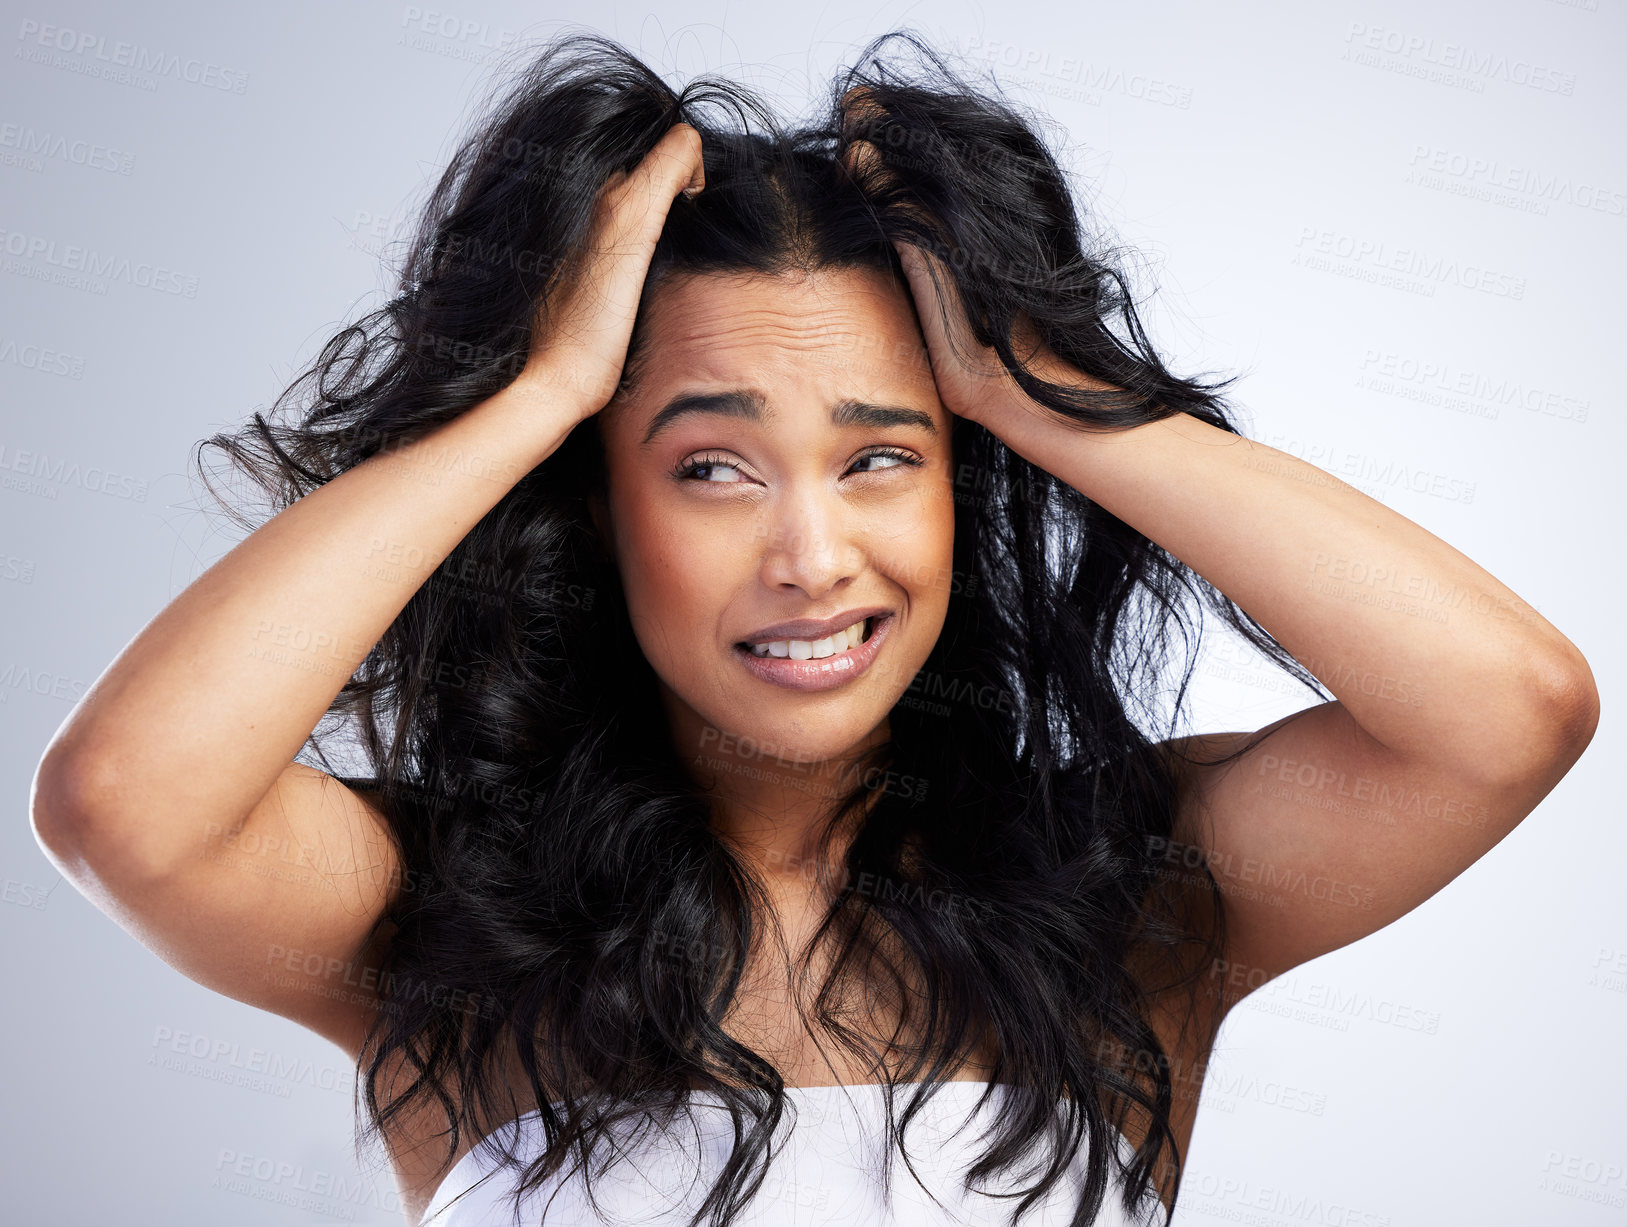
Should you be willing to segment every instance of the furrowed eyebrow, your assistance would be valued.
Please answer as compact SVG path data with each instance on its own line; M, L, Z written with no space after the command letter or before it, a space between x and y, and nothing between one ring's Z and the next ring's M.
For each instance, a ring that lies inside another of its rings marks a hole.
M658 436L683 416L695 414L707 414L731 417L760 423L774 421L774 415L766 406L766 398L755 389L735 389L722 392L682 394L672 399L654 415L641 442L641 447L648 447ZM916 409L876 404L845 398L832 407L830 419L832 425L839 428L866 426L876 428L892 426L917 426L936 437L938 430L930 415Z

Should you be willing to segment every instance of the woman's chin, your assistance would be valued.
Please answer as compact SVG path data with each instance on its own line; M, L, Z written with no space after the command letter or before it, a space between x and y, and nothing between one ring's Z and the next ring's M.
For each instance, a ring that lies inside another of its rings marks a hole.
M702 733L699 749L704 759L743 772L762 772L762 777L777 776L836 779L843 762L852 760L864 749L886 739L886 711L859 714L849 711L818 715L806 713L781 721L755 721L746 726L734 721L727 732L712 724Z

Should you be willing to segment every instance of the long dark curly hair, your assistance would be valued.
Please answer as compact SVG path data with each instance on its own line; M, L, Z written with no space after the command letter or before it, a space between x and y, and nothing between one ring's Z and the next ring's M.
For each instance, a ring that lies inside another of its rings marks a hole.
M484 516L413 596L337 696L309 744L326 766L325 739L344 730L366 754L375 788L409 881L379 923L390 935L381 984L421 989L386 992L359 1068L369 1137L431 1097L452 1119L446 1159L503 1100L496 1057L524 1070L547 1136L544 1154L500 1156L522 1172L516 1197L572 1165L591 1182L598 1146L620 1117L670 1117L697 1088L722 1097L733 1123L734 1151L691 1223L727 1224L764 1181L769 1145L789 1101L775 1065L721 1029L767 903L753 872L712 830L710 801L678 759L611 560L590 522L587 499L604 486L602 439L590 418ZM874 1062L873 1038L844 1022L843 987L892 979L907 1020L887 1043L911 1054L886 1094L891 1143L977 1037L992 1040L993 1080L1029 1090L967 1179L984 1182L1047 1137L1051 1156L1015 1213L1047 1194L1083 1144L1089 1165L1075 1224L1091 1223L1116 1180L1126 1212L1140 1212L1171 1131L1170 1063L1148 1021L1152 995L1200 979L1218 952L1224 919L1217 883L1200 865L1177 906L1162 849L1172 837L1179 774L1164 742L1181 727L1206 606L1319 695L1318 683L1246 613L1169 553L972 422L956 417L954 578L943 633L853 787L832 803L825 834L860 813L829 910L810 946L834 951L807 1024L820 1036ZM644 290L679 272L880 270L908 292L892 240L934 252L951 275L979 342L992 345L1031 398L1084 428L1121 430L1183 412L1236 434L1217 382L1176 377L1152 350L1127 288L1034 122L993 87L975 88L920 37L899 30L874 41L835 80L821 121L788 130L749 88L708 75L676 91L624 47L577 32L527 52L430 193L390 302L339 332L267 412L198 446L219 448L281 508L375 454L410 441L497 393L519 374L552 295L582 257L596 192L616 170L628 171L681 119L703 136L706 189L673 202ZM1118 391L1082 392L1036 378L1012 343L1021 316L1059 357ZM1111 1130L1135 1111L1148 1136L1123 1171ZM880 155L850 173L842 156L861 137ZM625 375L637 373L645 312L641 305ZM1166 687L1177 639L1186 652L1176 687ZM893 1090L915 1090L895 1121ZM1193 922L1192 880L1207 912Z

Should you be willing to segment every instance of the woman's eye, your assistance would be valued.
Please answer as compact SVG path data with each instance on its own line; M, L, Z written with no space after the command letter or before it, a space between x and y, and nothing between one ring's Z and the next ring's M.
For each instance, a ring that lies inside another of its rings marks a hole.
M724 484L741 484L747 480L737 464L721 456L702 456L681 463L675 472L681 480L694 480ZM856 473L873 473L900 467L917 467L923 463L922 459L900 449L880 449L860 456L849 471ZM868 468L863 467L875 461L885 462ZM719 477L719 473L733 475Z
M688 461L678 466L678 477L691 477L705 470L726 469L739 474L740 470L720 457L704 456L696 461ZM739 478L726 478L727 481L739 486ZM709 477L702 477L703 482L712 482L717 478Z
M880 466L880 470L906 466L917 466L922 463L919 459L906 452L896 451L877 451L861 456L855 465L861 465L869 461L880 460L890 462ZM867 471L881 471L873 468Z

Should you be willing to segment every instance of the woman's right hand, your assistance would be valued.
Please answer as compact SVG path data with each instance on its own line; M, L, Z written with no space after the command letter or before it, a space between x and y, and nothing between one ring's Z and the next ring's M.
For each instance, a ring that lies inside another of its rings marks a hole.
M578 421L591 417L608 403L619 385L644 280L673 199L680 190L692 195L704 186L701 138L695 127L681 122L673 126L630 173L618 171L599 190L587 255L581 265L538 311L527 362L518 379L576 407Z

